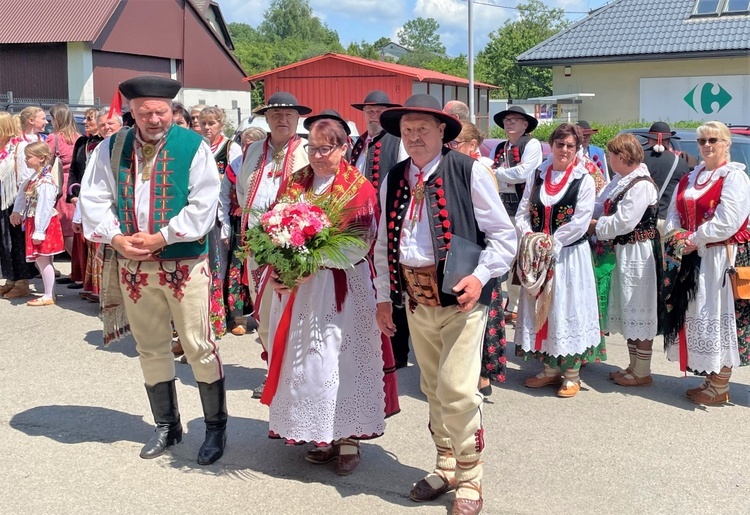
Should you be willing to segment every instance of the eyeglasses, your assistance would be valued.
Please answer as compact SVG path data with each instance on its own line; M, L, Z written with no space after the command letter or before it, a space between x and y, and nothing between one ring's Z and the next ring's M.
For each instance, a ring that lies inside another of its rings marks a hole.
M707 144L713 146L717 144L718 142L723 141L718 138L714 137L710 138L699 138L698 137L697 142L699 146L704 146Z
M96 119L92 116L87 116L83 119L86 121L93 121Z
M464 141L454 140L453 141L447 142L445 145L449 148L453 150L456 150L461 144L465 143Z
M503 125L519 123L520 122L525 121L525 119L523 118L515 118L517 117L509 118L507 117L502 120L503 124Z
M309 156L313 157L317 154L322 157L326 157L330 155L337 147L333 146L313 147L314 146L305 145L304 147L306 151Z
M561 141L555 141L554 144L555 148L559 149L563 149L574 150L577 148L577 145L572 143L565 143Z

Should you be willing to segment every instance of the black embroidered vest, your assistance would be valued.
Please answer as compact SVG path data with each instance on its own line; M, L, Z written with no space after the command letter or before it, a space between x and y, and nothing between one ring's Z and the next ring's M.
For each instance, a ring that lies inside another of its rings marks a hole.
M442 293L442 287L446 254L450 247L450 240L454 234L485 248L484 233L480 231L474 216L473 204L471 200L471 177L474 160L458 152L443 148L443 156L435 171L425 182L425 196L426 214L431 220L430 226L436 263L441 306L457 305L457 296ZM386 214L388 245L388 259L391 299L394 304L399 305L403 302L404 289L401 273L399 248L403 223L408 223L408 213L411 196L408 173L411 160L407 159L399 163L390 170L387 182L386 200L383 208ZM478 301L485 305L489 305L496 281L493 277L485 285Z
M545 206L540 198L542 188L544 187L541 175L538 170L529 201L530 220L533 232L546 232L544 228L549 227L549 234L554 234L558 228L570 222L574 214L580 187L583 177L573 180L561 198L556 203L551 206L550 215L550 220L546 219L546 213ZM587 241L588 237L585 233L580 239L566 246L567 247L573 246Z
M621 245L632 244L637 242L641 242L658 239L659 235L656 226L658 207L658 203L649 206L644 213L641 219L632 232L618 236L613 240L614 244ZM639 177L634 180L614 198L612 202L605 202L604 210L604 214L608 216L615 213L619 204L622 200L627 192L637 183L645 180L651 182L656 187L654 181L649 177Z
M367 155L365 159L365 168L362 174L379 190L382 176L388 173L393 166L398 162L400 139L390 134L383 130L380 134L373 138L367 150ZM359 138L352 151L350 163L355 166L364 149L367 133L365 133Z
M214 157L220 176L224 177L223 176L226 168L229 164L229 148L232 143L230 139L227 139L222 147Z

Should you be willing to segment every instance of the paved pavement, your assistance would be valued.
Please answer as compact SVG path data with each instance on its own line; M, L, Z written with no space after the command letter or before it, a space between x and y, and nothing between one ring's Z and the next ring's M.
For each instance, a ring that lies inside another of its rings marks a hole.
M385 436L362 445L363 461L353 475L340 479L330 466L313 466L303 460L304 449L267 439L267 408L250 398L250 389L260 383L265 373L253 336L222 338L221 342L227 378L230 419L227 453L216 465L199 467L194 460L202 440L203 424L197 389L188 365L178 365L178 397L186 433L183 443L151 462L140 459L137 452L152 433L151 418L132 338L103 349L97 309L63 286L57 307L29 308L21 301L0 300L1 344L0 379L0 466L3 492L0 513L36 514L105 513L392 514L445 514L451 497L418 506L406 497L410 488L433 464L434 451L426 429L427 406L418 386L418 369L415 365L399 371L402 412L389 420ZM704 513L715 510L725 514L750 514L748 451L750 369L737 370L730 386L734 405L709 408L696 407L685 398L684 390L702 381L681 377L676 364L667 362L659 352L654 358L655 386L625 390L606 379L609 371L626 361L627 351L622 338L609 339L610 363L589 365L583 371L584 390L574 399L557 399L554 389L528 390L521 385L525 377L539 371L539 365L522 363L511 357L507 382L496 388L484 411L487 449L484 486L486 514L579 514ZM58 264L67 273L68 263Z

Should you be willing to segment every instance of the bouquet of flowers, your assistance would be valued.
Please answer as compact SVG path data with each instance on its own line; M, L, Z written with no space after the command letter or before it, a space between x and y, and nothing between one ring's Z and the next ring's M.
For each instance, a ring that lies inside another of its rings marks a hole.
M245 245L240 256L252 255L255 261L260 265L270 265L275 269L280 281L288 287L293 288L298 280L314 273L326 262L338 268L346 268L350 265L343 250L351 248L366 248L369 244L366 238L366 230L355 226L343 229L340 226L345 214L342 204L329 197L319 201L292 199L282 199L268 211L259 215L259 224L248 229L245 235Z

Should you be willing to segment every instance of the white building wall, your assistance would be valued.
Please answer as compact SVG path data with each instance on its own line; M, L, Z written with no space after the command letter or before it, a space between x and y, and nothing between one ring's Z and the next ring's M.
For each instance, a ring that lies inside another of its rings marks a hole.
M209 90L203 89L183 88L177 98L177 100L183 103L188 109L193 105L202 104L219 107L225 110L227 118L227 123L235 129L238 125L239 121L251 115L251 95L250 91L227 90Z
M68 71L68 83L69 99L71 104L95 104L94 92L93 69L93 60L92 49L88 43L80 42L67 42L67 49Z

